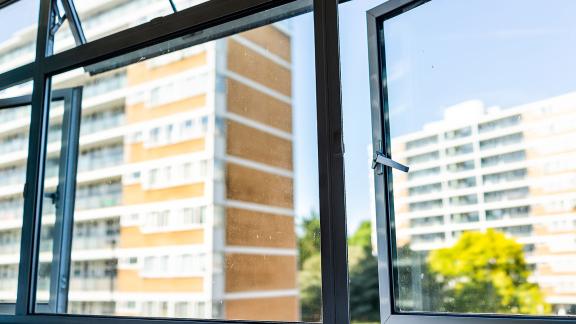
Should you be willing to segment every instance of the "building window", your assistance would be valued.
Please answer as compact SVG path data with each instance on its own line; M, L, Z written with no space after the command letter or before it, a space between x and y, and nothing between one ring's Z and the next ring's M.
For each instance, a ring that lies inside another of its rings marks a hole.
M375 218L378 262L390 267L379 267L380 292L392 297L382 304L380 320L388 323L445 321L447 312L459 323L493 323L514 315L519 322L535 318L549 324L558 317L573 315L576 308L576 288L563 282L563 276L575 268L576 244L566 234L574 231L576 181L572 169L575 132L569 123L575 118L576 88L559 80L573 74L571 55L557 55L566 51L576 54L573 48L564 46L564 33L576 27L572 21L557 22L562 13L551 7L533 4L529 7L498 3L499 18L495 24L491 3L479 1L462 6L453 1L431 1L385 2L367 13L371 85L372 140L377 156L374 163ZM530 32L522 36L510 32L521 30L538 30L552 23L558 28L554 35L560 39L543 55L526 55L522 47L548 43L549 38ZM529 62L546 72L548 79L528 79L521 66ZM521 21L513 17L529 8L537 11L542 21ZM356 48L349 39L342 53L349 55L347 48ZM342 20L348 32L355 29ZM533 298L521 298L528 290ZM506 285L513 293L504 292ZM489 18L492 24L481 23ZM542 62L543 57L554 62Z

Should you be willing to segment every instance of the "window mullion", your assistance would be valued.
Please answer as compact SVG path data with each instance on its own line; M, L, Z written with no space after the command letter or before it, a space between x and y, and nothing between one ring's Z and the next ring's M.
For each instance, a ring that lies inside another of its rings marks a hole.
M6 72L0 74L0 91L22 83L26 81L31 80L33 77L34 63L29 63L19 67Z
M44 72L44 62L46 57L52 53L53 47L53 40L50 34L50 27L53 17L51 8L52 0L41 0L40 5L40 10L38 26L36 50L36 60L33 68L34 80L32 98L32 106L26 180L24 192L24 209L20 250L20 256L16 310L16 315L27 315L33 313L35 303L39 248L44 166L44 160L46 153L46 146L51 82Z
M322 279L323 323L349 323L349 304L348 281L346 218L344 183L343 139L342 134L342 115L338 26L338 0L314 0L314 9L317 97L318 157L320 192L321 251L322 261Z

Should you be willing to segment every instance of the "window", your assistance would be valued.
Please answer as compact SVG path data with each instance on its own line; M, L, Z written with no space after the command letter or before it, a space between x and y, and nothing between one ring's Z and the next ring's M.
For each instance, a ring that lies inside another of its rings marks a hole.
M476 204L477 202L477 197L474 193L473 195L467 195L452 197L450 197L449 201L451 205L467 205Z
M294 0L285 5L275 1L254 11L254 3L236 3L222 7L230 12L227 19L214 20L202 31L189 29L198 19L181 20L183 30L149 42L141 42L130 48L134 53L119 52L61 68L49 76L52 97L69 88L83 96L74 99L69 117L66 104L49 104L48 136L45 159L50 167L50 177L45 173L38 260L39 268L35 316L54 315L67 320L69 314L112 317L169 318L291 322L316 322L322 319L322 286L317 154L316 99L314 93L306 93L315 84L314 25L311 2ZM111 44L106 48L116 51L112 36L52 55L48 60L101 44ZM112 6L108 3L91 4L91 9L80 9L80 19L124 5L122 1ZM205 3L195 15L220 12L221 4ZM158 5L144 1L134 15ZM142 26L161 32L168 27L156 28L153 21ZM298 251L303 238L307 240L304 254ZM175 22L194 11L175 14ZM141 31L136 38L150 36ZM20 143L10 143L10 147L18 148ZM157 21L173 21L168 16ZM138 26L125 32L136 33Z
M441 189L441 184L439 183L434 183L436 184L431 184L415 187L413 187L409 188L409 193L410 195L414 195L427 194L435 192Z
M572 59L576 48L564 43L576 28L576 24L563 16L563 10L576 8L567 1L554 2L564 7L561 11L543 4L519 2L432 0L428 1L387 1L368 12L368 31L373 129L375 201L374 220L378 261L390 266L379 267L380 293L392 297L380 307L382 323L438 323L452 320L459 323L483 323L506 322L511 315L518 324L534 317L545 324L561 318L569 322L576 309L576 288L563 279L575 267L576 247L570 233L574 232L575 188L572 153L575 134L569 122L575 113L576 88L563 80L576 72ZM543 51L537 54L527 54L526 50L536 45ZM425 141L433 134L441 134L437 142ZM410 151L421 140L423 149ZM434 159L436 165L420 165ZM437 148L440 155L430 156ZM526 63L535 69L525 70ZM528 77L537 73L538 79Z
M449 156L455 156L472 153L473 149L473 148L472 144L464 144L466 145L462 145L453 147L446 149L446 155Z
M486 167L495 166L502 164L512 163L525 160L526 156L525 151L516 151L512 152L501 154L485 157L481 159L481 164Z
M454 139L456 139L470 136L472 132L472 128L470 127L465 127L458 129L449 131L444 133L445 138L449 140Z
M530 206L521 206L519 207L514 207L498 209L492 209L486 211L486 220L498 220L514 218L521 218L530 216Z
M503 146L521 143L523 137L523 133L514 133L516 134L507 135L503 136L480 141L480 149L485 150L497 148Z
M527 174L527 169L519 169L517 170L507 171L503 172L487 174L488 175L483 175L483 184L495 184L507 182L517 180L521 180L526 178Z
M409 224L413 227L430 226L434 226L443 225L444 221L444 216L434 216L430 217L427 217L411 219Z
M472 223L477 222L480 220L478 212L467 212L465 213L458 213L452 214L451 213L450 218L453 223Z
M459 162L450 164L446 166L447 170L450 172L459 172L468 171L474 169L475 165L475 163L472 159L467 161Z
M510 127L519 124L521 121L521 115L514 115L512 116L500 118L496 120L485 122L478 125L479 132L482 133L488 132L502 128Z
M0 216L4 224L0 230L0 252L2 256L2 263L4 287L0 299L0 313L9 314L14 314L16 310L14 304L17 300L17 290L20 274L19 256L22 248L21 244L25 227L26 220L23 216L27 209L24 197L25 185L29 179L23 171L28 161L28 152L31 130L30 132L31 98L26 92L30 86L29 82L3 91L2 96L19 93L19 97L8 97L0 99L0 108L6 115L6 111L15 110L7 115L18 118L10 122L5 121L0 129L2 160L1 164L6 167L9 178L2 186L2 191L0 199ZM60 192L65 193L70 189L69 185L62 176L54 177L59 174L54 169L59 169L67 158L75 158L71 153L69 141L62 136L62 126L68 127L72 112L78 112L78 106L73 103L77 100L78 91L68 90L55 91L52 102L57 112L52 115L51 121L52 125L48 125L46 142L51 146L52 160L47 165L47 171L45 175L51 179L45 183L46 203L45 215L51 219L42 230L38 238L43 245L40 249L40 253L51 252L52 247L60 247L60 241L53 244L52 239L56 234L64 230L64 226L58 221L53 220L61 218L64 208L70 206L65 203L60 203L56 206L53 194L55 186L61 188ZM39 290L47 290L47 282L50 274L47 270L48 263L38 265L38 284ZM40 297L39 302L46 305L46 300ZM66 157L60 159L59 153ZM60 127L49 127L55 124ZM60 150L55 150L55 144ZM21 118L27 115L30 118ZM64 125L62 119L67 121Z
M421 164L437 160L439 157L439 152L435 151L418 155L409 157L407 159L408 164L412 165L413 164Z
M440 172L440 168L438 167L433 167L435 168L431 168L425 169L412 171L412 172L408 174L408 179L417 179L421 177L426 177L441 173Z
M417 139L406 142L406 150L416 149L417 148L424 147L431 144L437 143L438 139L438 135L433 135L435 136L424 137L426 138Z
M573 1L419 0L368 0L364 1L278 0L211 1L205 0L58 0L14 1L0 1L0 254L0 312L7 322L72 324L78 322L101 324L129 321L160 324L218 322L321 322L327 324L372 323L478 323L538 321L547 324L576 314L576 287L570 275L576 273L574 137L574 41Z
M493 202L497 201L510 200L521 199L527 197L529 193L529 188L525 187L521 188L509 189L504 190L488 192L484 193L484 198L485 202Z
M452 189L459 189L472 187L476 186L476 178L474 177L466 177L468 178L463 178L451 180L448 181L448 186Z

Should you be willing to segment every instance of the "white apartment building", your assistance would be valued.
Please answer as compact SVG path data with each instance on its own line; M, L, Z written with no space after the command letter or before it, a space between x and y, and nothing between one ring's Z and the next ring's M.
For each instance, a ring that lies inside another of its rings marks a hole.
M541 286L548 302L554 305L555 311L561 314L569 310L573 314L576 300L576 167L572 162L576 156L576 92L511 108L485 107L481 101L469 101L446 109L442 120L424 125L421 130L412 131L392 139L392 156L398 161L410 166L410 172L406 174L394 171L395 217L397 224L397 238L399 246L409 244L413 250L426 251L451 246L464 231L481 231L492 228L508 234L524 245L527 261L535 268L531 279Z

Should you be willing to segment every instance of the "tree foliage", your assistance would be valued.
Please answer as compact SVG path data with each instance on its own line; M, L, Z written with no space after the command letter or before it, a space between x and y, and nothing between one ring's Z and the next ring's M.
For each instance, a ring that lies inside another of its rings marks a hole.
M349 251L349 270L350 308L351 318L353 322L378 322L380 318L379 313L379 307L380 301L379 296L378 267L377 258L372 254L371 233L371 221L363 221L354 234L348 239Z
M302 232L298 238L299 260L299 269L303 269L302 268L304 264L307 259L315 255L320 253L320 223L319 216L316 212L312 212L309 216L302 220L300 227Z
M301 317L303 321L310 322L317 322L321 321L322 300L321 299L321 268L320 245L320 223L318 213L312 212L308 217L303 220L300 227L301 231L298 239L299 257L298 261L299 273L300 300L301 308Z
M355 233L348 239L349 246L357 246L362 248L372 250L372 227L370 221L363 221L359 226Z
M396 306L399 310L407 312L412 311L447 312L442 296L445 295L446 288L436 273L431 272L427 263L427 252L413 251L408 244L397 249L396 259L394 265L397 277L395 290L397 294Z
M448 287L443 300L447 311L454 312L530 314L544 314L550 312L550 306L545 302L544 297L537 285L528 281L530 270L524 258L522 245L500 232L489 230L485 233L475 232L465 232L452 247L431 252L428 261L430 270L438 275L437 278Z
M319 322L321 319L322 301L321 296L321 261L320 254L318 253L306 259L300 272L299 277L300 294L301 312L302 320L308 322Z
M538 314L546 314L551 311L538 285L528 281L531 271L525 259L521 244L499 232L492 230L484 232L465 232L453 246L428 253L413 251L409 245L397 248L394 264L396 280L396 307L403 311L421 311L467 313ZM348 252L350 283L350 309L352 322L379 322L379 305L378 262L372 251L371 223L367 221L362 223L348 241ZM320 229L318 216L313 214L303 221L299 240L301 272L300 277L302 319L306 321L321 321L321 266L319 233Z

